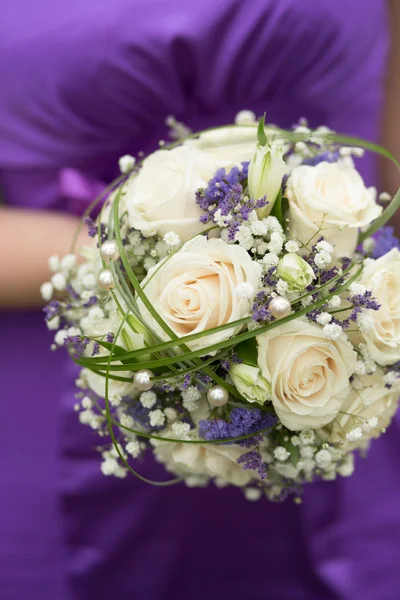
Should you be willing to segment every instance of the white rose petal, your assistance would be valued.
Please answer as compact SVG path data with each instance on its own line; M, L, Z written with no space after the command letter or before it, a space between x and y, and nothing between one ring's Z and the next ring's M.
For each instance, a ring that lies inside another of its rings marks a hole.
M371 358L379 364L384 365L392 364L400 360L400 253L398 249L393 249L379 259L366 261L366 265L362 277L362 283L367 289L372 291L373 296L382 307L377 311L370 311L371 325L368 329L362 331Z
M131 176L124 188L125 192L124 198L128 212L129 223L145 235L151 235L157 232L161 237L172 231L178 235L183 242L204 230L205 226L199 220L202 213L200 207L196 202L195 192L199 189L205 187L218 168L224 165L215 161L208 155L188 146L184 145L170 150L158 150L146 158L139 173Z
M371 438L378 438L381 434L381 430L389 425L397 409L400 392L400 379L390 390L385 385L382 371L378 370L373 375L359 375L353 382L353 388L345 400L335 420L324 430L326 438L332 443L341 444L347 449L352 449L358 446L364 446L366 441Z
M245 449L237 444L225 445L215 444L192 444L173 442L152 441L156 458L159 462L163 463L169 472L186 477L190 476L217 477L219 484L231 484L242 488L257 477L256 471L245 470L237 463L237 459L244 454ZM205 400L200 408L191 415L196 425L200 419L207 418L208 404ZM175 438L172 427L167 427L159 435L169 438Z
M293 170L288 180L286 192L289 202L289 227L292 234L303 243L308 243L314 236L323 235L327 242L335 248L336 256L352 256L357 244L358 228L368 225L381 214L382 208L376 204L375 197L371 190L367 189L360 175L353 167L338 163L322 162L315 166L301 165ZM324 230L319 232L320 226Z
M227 244L219 239L207 239L201 235L187 243L175 254L159 268L159 265L149 270L148 275L141 284L146 287L146 294L155 309L178 337L198 333L241 318L248 314L251 305L250 301L239 297L236 292L237 286L246 283L257 289L260 281L260 266L250 258L247 252L241 247ZM199 349L229 338L236 334L239 329L233 328L189 342L188 346L192 349ZM145 322L165 340L170 339L139 300L138 307Z
M257 142L257 127L239 126L231 126L210 130L202 133L196 138L185 140L184 145L206 153L210 157L218 164L215 170L222 166L229 169L233 166L239 166L244 161L250 161L252 155L255 149Z
M326 339L323 332L319 326L311 323L296 320L257 337L258 347L258 364L264 377L271 385L273 405L282 423L292 431L324 426L335 418L349 389L349 378L353 373L358 355L347 341L340 339L332 341Z

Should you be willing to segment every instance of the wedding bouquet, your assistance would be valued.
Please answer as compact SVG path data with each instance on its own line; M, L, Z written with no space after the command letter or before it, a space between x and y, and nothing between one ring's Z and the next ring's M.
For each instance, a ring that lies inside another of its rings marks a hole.
M84 216L94 243L82 249L83 262L74 254L50 258L51 280L42 285L47 325L56 332L53 348L66 346L73 360L82 368L76 383L79 419L103 437L101 470L106 475L125 477L129 472L148 482L138 471L144 454L150 452L174 478L153 484L168 485L183 481L189 486L232 485L242 488L249 499L282 500L290 494L300 503L303 485L316 479L330 480L353 474L355 450L365 452L371 439L382 435L394 415L400 390L400 252L391 227L383 227L400 203L400 193L393 198L366 186L354 163L366 148L396 161L387 151L368 142L335 134L326 127L310 130L305 120L288 132L256 120L251 112L241 111L235 124L194 134L172 118L168 119L176 141L139 160L127 155L119 159L122 175L101 195L102 209L96 221Z

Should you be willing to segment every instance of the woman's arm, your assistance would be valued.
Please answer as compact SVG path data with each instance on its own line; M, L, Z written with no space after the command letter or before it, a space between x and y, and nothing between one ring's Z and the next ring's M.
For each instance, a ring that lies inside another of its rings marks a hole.
M389 12L391 32L391 40L386 85L386 92L383 121L383 145L391 151L398 160L400 160L400 0L389 0ZM397 169L386 159L381 160L381 182L382 190L394 194L397 190L400 184L400 175ZM400 215L396 217L398 229L400 232Z
M22 209L0 206L0 309L9 308L35 307L43 304L39 290L41 283L49 279L48 258L54 254L62 256L69 252L71 245L79 220L75 217L52 212L39 212ZM77 241L77 247L90 243L85 226Z

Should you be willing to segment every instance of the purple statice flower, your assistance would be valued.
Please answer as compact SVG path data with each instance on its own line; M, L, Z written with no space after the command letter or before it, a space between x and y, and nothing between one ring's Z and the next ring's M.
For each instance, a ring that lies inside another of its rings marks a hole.
M230 426L227 422L222 419L215 419L211 420L200 420L198 426L199 436L207 440L220 440L227 439L231 437L230 432Z
M106 340L108 343L112 343L114 340L114 333L110 332L108 332L106 336Z
M348 300L355 306L376 311L380 309L381 305L376 301L376 299L372 297L372 291L366 290L363 294L353 295L349 296Z
M51 300L43 309L43 311L45 314L45 321L49 321L60 314L61 305L59 301L55 300Z
M94 342L93 346L92 355L93 356L95 356L99 354L100 350L100 344L98 342Z
M230 364L229 360L222 360L221 362L221 366L225 371L229 372L229 371L231 367L231 362Z
M267 272L263 279L263 283L265 286L274 287L276 286L277 279L276 275L277 267L271 267Z
M186 374L184 377L182 385L182 389L185 390L190 387L191 381L191 374Z
M79 301L80 297L71 284L68 284L66 288L66 290L72 299L77 301L78 299Z
M374 248L372 252L372 258L377 259L384 255L392 249L395 248L400 249L400 242L398 238L394 235L394 228L390 226L382 227L373 237L375 242Z
M64 345L72 346L73 349L77 355L82 355L86 349L91 340L87 337L83 337L79 335L73 336L67 336L64 341Z
M96 295L95 297L94 295L90 297L88 301L83 304L83 308L88 308L92 306L97 303L98 303L98 299Z
M233 351L231 355L231 362L237 364L241 364L243 362L241 358Z
M95 237L97 234L97 226L93 220L90 216L86 216L83 220L86 225L87 225L88 229L88 235L91 237Z
M107 228L106 224L102 223L100 225L100 240L97 242L97 246L100 247L100 245L104 243L107 239Z
M263 323L272 321L274 319L268 307L270 302L271 298L265 291L261 291L256 294L252 307L252 319L257 322L263 322Z
M260 431L274 426L279 421L274 413L266 413L258 409L254 409L234 408L231 413L229 422L222 419L202 420L199 421L199 435L207 440L221 440L251 434L257 435Z
M209 376L205 374L201 373L197 373L196 376L201 382L208 386L209 385L213 382L212 378Z
M237 459L237 463L242 466L243 470L253 470L257 471L261 479L265 479L267 473L267 469L266 464L262 461L262 456L259 450L252 450L247 452L242 455Z
M204 224L211 223L215 223L214 217L218 211L228 230L228 240L233 242L240 226L243 222L248 221L251 212L268 204L266 198L256 199L248 199L244 202L244 189L247 184L248 170L249 162L243 162L241 168L237 167L233 167L227 174L223 168L218 170L208 184L207 188L198 190L196 194L196 202L205 213L200 217L200 222Z
M342 269L345 270L349 267L352 261L352 258L350 257L343 257L340 259L342 263Z
M147 430L151 429L149 414L150 410L146 408L138 401L134 402L127 412L134 420L134 421ZM156 407L156 404L152 409L153 411Z
M98 233L98 227L91 217L87 216L82 220L88 227L88 235L95 238ZM100 223L100 239L97 244L99 248L99 246L106 241L107 237L107 227L105 223Z
M338 150L334 151L327 151L312 157L307 158L302 161L302 165L315 166L322 162L337 162L340 156Z

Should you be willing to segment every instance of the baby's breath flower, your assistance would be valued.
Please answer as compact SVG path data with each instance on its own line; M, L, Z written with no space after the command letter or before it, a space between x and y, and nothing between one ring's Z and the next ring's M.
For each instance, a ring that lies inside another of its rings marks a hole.
M289 452L282 446L277 446L274 450L273 452L275 459L279 461L283 461L287 460L290 456L290 452Z
M325 469L330 465L332 461L332 457L330 453L327 449L320 449L315 455L315 460L318 466L324 469Z
M314 431L310 429L311 430L304 430L300 432L299 436L301 440L304 445L311 445L314 443L315 435Z
M163 241L169 246L172 248L174 247L178 247L181 243L180 237L175 233L171 231L164 235Z
M254 112L249 110L240 110L235 117L235 124L240 126L241 125L247 125L252 124L256 122L256 116Z
M150 424L152 427L156 427L164 425L165 421L165 416L162 410L161 409L157 409L149 412L149 416Z
M286 251L290 253L295 253L299 251L300 247L297 241L293 240L289 240L291 241L286 242L285 247Z
M262 258L262 262L267 268L272 267L278 265L279 261L279 256L276 254L271 252L267 254Z
M54 272L58 271L60 268L61 264L59 256L55 255L53 255L49 257L48 262L49 269Z
M135 159L132 155L126 154L119 158L118 165L119 163L119 168L121 173L124 174L128 173L133 170L135 163Z
M362 438L363 434L361 427L356 427L350 431L346 434L346 437L349 442L354 442L359 440Z
M324 326L331 322L332 318L332 316L330 313L326 312L322 312L316 317L316 321L319 325Z
M174 434L177 438L184 439L188 439L188 435L190 432L190 424L181 422L177 422L172 424L172 430Z
M334 249L332 245L326 241L325 240L321 240L316 244L316 248L318 252L325 252L329 254L332 254L334 251Z
M331 340L336 340L340 338L343 332L343 330L341 326L337 324L333 323L329 323L323 327L323 331L326 337Z
M139 442L135 441L132 441L127 444L125 448L126 452L132 456L133 458L137 458L140 454L141 450Z
M254 297L255 291L253 285L247 282L243 282L239 284L238 284L236 288L236 294L239 298L247 300L249 300Z
M366 287L360 283L354 282L349 286L349 291L351 296L355 296L362 295L366 292Z
M177 412L174 408L170 407L168 407L164 409L164 413L168 421L174 421L177 417Z
M151 409L156 404L157 398L156 394L152 391L149 391L151 390L143 392L140 396L140 402L142 406L148 409Z
M51 282L54 287L57 291L62 291L66 289L67 283L65 276L61 273L57 273L51 277Z
M40 292L43 299L47 302L52 299L53 293L53 286L51 282L44 282L40 287Z
M336 295L335 294L328 302L328 307L332 309L339 308L341 305L342 300L341 300L340 296Z

